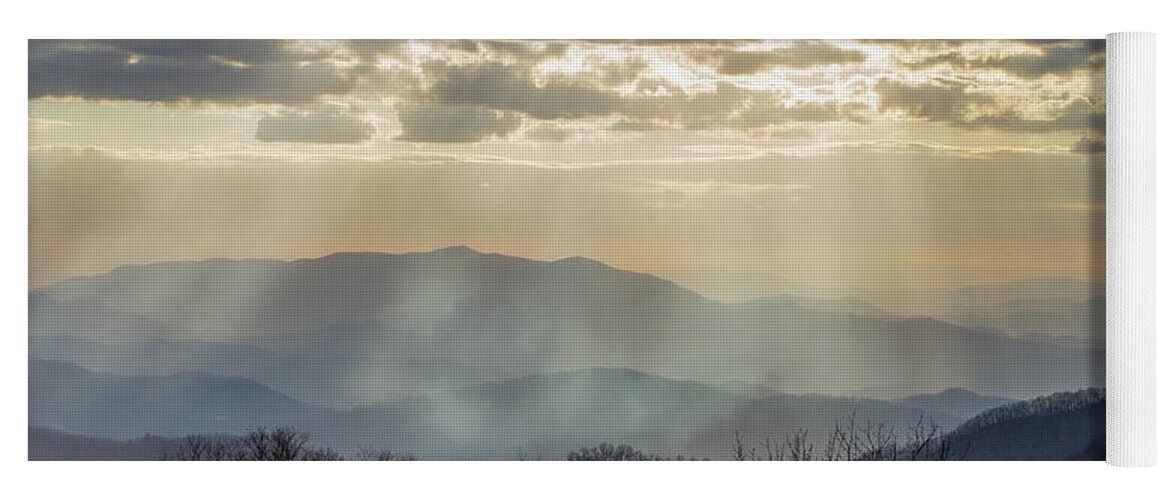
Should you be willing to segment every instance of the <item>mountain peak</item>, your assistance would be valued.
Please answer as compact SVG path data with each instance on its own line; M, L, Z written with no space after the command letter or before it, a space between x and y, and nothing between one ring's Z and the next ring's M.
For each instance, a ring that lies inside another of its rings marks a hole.
M942 396L982 396L974 392L963 388L956 387L952 387L939 392L937 395Z
M581 266L598 267L608 269L614 269L614 268L602 262L585 257L579 256L572 256L566 258L560 259L552 262L552 264L574 266Z
M438 255L478 255L483 253L478 251L477 251L465 245L455 245L434 250L430 252L423 252Z

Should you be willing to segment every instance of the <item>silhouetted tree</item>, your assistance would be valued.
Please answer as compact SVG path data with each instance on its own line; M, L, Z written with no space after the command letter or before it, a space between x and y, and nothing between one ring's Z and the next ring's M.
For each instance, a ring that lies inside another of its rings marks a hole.
M813 446L808 437L808 429L800 429L789 437L786 441L786 458L791 461L809 461L813 459Z
M243 460L247 459L239 437L226 436L207 436L194 435L183 438L178 450L174 454L167 457L167 459L191 461L222 461Z
M577 451L568 454L567 460L572 461L652 461L663 460L663 458L656 455L645 453L635 449L627 445L621 445L617 446L606 443L603 443L595 447L583 448Z
M869 418L862 427L860 440L861 448L859 456L860 460L878 461L883 460L898 460L898 441L892 429L882 423L875 424Z
M876 423L869 419L860 425L852 413L847 419L836 421L826 440L824 451L820 459L830 461L928 460L952 460L963 459L965 452L956 453L954 437L941 432L938 424L926 422L922 415L916 423L908 428L905 441L901 442L894 429L883 423ZM733 460L775 460L808 461L814 459L813 445L809 438L809 429L800 429L787 437L783 444L768 438L760 442L763 452L759 454L756 447L745 448L740 432L734 434Z
M331 448L309 448L302 452L302 454L295 460L312 461L343 461L346 459L341 454Z
M309 435L292 427L286 427L271 429L259 427L240 437L224 436L189 436L184 439L178 451L166 458L181 460L214 461L223 460L258 461L292 461L296 460L317 461L333 461L345 459L341 454L331 448L316 448L309 445Z
M735 461L744 461L749 460L749 455L743 443L741 433L736 430L735 435L734 451L733 456Z
M908 429L908 441L905 447L905 452L909 460L914 461L921 458L926 458L929 452L929 448L939 435L940 431L938 426L934 424L929 425L925 424L922 414L915 424Z
M357 460L368 461L414 461L418 459L414 454L407 454L399 453L389 450L378 450L364 449L358 452Z

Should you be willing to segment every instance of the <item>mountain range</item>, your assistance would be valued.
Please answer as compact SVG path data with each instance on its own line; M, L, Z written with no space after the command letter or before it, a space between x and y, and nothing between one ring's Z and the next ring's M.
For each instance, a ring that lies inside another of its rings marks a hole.
M1013 336L991 329L962 327L938 319L893 315L859 301L779 298L735 304L714 301L655 276L619 270L584 257L542 262L455 247L424 253L401 254L349 253L296 261L218 259L123 267L103 275L72 279L30 292L30 355L123 375L161 375L183 370L250 378L310 404L333 408L367 405L535 374L603 367L619 367L715 385L738 380L789 393L866 394L881 383L881 395L933 392L959 386L984 394L1016 399L1104 384L1104 347L1098 343L1058 341L1042 335Z
M248 379L187 372L158 376L122 376L88 371L71 364L30 358L30 425L93 438L128 440L146 435L172 438L195 434L238 435L256 427L292 426L309 432L317 443L348 452L368 447L390 448L431 458L496 458L522 450L530 457L556 458L568 451L606 441L624 442L663 454L727 458L736 432L752 442L782 438L805 428L815 440L824 439L834 423L831 417L850 415L904 429L922 417L950 430L978 412L1004 404L1006 400L955 390L897 401L786 394L764 389L741 391L711 387L694 381L675 380L623 368L599 368L536 375L488 383L397 401L343 410L328 409L303 403Z
M1002 327L1041 309L1062 317L1085 290L1062 282L1004 284L1003 297L990 288L950 292L949 297L970 297L966 326L931 317L910 316L857 299L783 295L736 303L716 301L653 275L620 270L583 257L543 262L453 247L430 252L405 254L347 253L294 261L217 259L123 267L102 275L74 278L29 292L30 426L97 439L129 440L144 436L237 435L259 426L293 426L310 433L318 443L347 452L374 446L431 458L499 458L520 451L533 458L560 458L566 451L616 441L665 455L728 458L733 435L757 444L805 430L813 442L826 440L837 420L848 417L905 429L923 417L949 430L983 411L1040 395L1104 385L1104 346L1091 334L1024 332Z
M772 440L776 443L804 428L818 453L832 426L853 418L857 425L883 423L900 437L921 418L943 429L954 460L1102 460L1105 452L1105 392L1099 388L1056 394L1022 402L1008 401L957 389L888 401L789 395L758 388L712 388L696 382L673 380L627 369L595 369L539 375L475 386L429 397L340 411L312 407L249 380L191 373L152 377L122 377L92 372L64 363L32 359L30 374L38 380L30 399L30 460L155 460L179 450L186 435L224 436L241 435L256 427L292 426L309 432L315 445L336 447L353 456L361 449L391 448L426 458L499 459L518 453L533 459L560 459L565 452L602 442L621 442L662 455L730 459L737 437L755 447Z

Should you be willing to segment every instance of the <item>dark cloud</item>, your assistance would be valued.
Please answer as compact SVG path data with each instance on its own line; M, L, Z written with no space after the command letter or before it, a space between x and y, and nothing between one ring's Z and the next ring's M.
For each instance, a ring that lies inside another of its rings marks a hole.
M1007 110L996 114L980 116L967 121L970 126L981 128L992 128L1016 132L1039 133L1058 131L1082 131L1099 134L1104 134L1106 121L1105 111L1103 107L1095 105L1085 98L1077 98L1066 105L1051 119L1026 118L1014 110Z
M964 121L969 108L976 105L990 105L995 101L989 96L969 91L972 85L955 82L938 82L914 85L887 79L877 83L874 88L880 98L879 106L881 110L895 109L903 111L911 116L936 121L959 123Z
M29 97L72 96L94 99L129 100L161 102L213 102L234 104L269 103L296 105L311 103L321 96L345 94L354 87L354 78L328 61L329 54L303 50L289 42L259 40L42 41L29 42Z
M540 87L533 81L530 69L525 66L504 64L493 62L465 65L456 65L439 62L426 67L436 80L429 91L437 101L444 104L482 106L494 109L516 111L543 120L580 118L606 116L620 109L622 99L615 93L585 81L560 77L554 77Z
M744 50L722 49L692 51L692 57L701 63L713 66L722 74L733 75L744 75L756 73L778 67L784 67L802 69L824 65L858 63L865 61L866 55L859 51L844 49L827 42L800 40L793 43L787 47L769 50Z
M398 54L409 43L407 40L395 39L354 39L345 41L346 48L360 55L370 57L389 54Z
M326 111L265 116L258 122L255 137L258 141L271 142L321 143L355 143L365 141L373 137L376 131L374 126L358 118L349 116L335 109Z
M288 40L196 40L159 39L155 40L108 40L100 42L110 47L142 56L153 56L184 60L196 60L210 58L220 58L249 65L313 61L322 57L323 53L310 50L296 50Z
M1085 131L1091 133L1102 133L1105 127L1105 112L1103 108L1084 98L1073 98L1051 118L1045 119L1026 117L1017 110L1005 108L989 95L977 92L973 84L961 82L936 82L921 84L911 84L887 79L880 82L874 87L880 98L880 110L898 109L913 117L946 123L963 128L982 128L1018 132L1040 133L1058 131Z
M523 119L514 113L467 105L427 105L398 110L398 116L403 132L397 139L412 142L462 143L476 142L493 137L506 137L522 125Z
M477 45L490 52L508 57L518 61L535 62L551 58L556 58L564 56L569 48L569 43L564 41L518 41L498 40L476 41Z
M669 83L643 80L638 82L639 92L624 94L605 85L617 81L628 81L637 77L639 66L615 65L607 72L570 76L554 74L538 85L529 67L491 62L461 65L438 62L426 66L434 82L425 93L434 104L476 106L519 113L542 120L601 118L617 116L634 121L657 121L676 128L711 129L757 128L794 121L835 121L858 118L855 106L832 103L801 103L788 105L774 92L745 89L728 83L720 83L711 91L687 93Z
M860 42L872 45L876 45L904 49L921 49L940 50L948 48L956 48L971 42L971 40L955 39L861 39Z
M612 44L651 47L682 48L692 49L702 47L734 47L756 42L759 40L745 39L624 39L594 39L596 40L586 40L591 43L604 44Z
M477 53L481 50L479 44L473 40L454 40L447 43L449 47L469 53Z
M991 70L998 69L1024 77L1034 78L1046 75L1062 75L1081 70L1090 70L1099 71L1105 68L1105 40L1038 40L1021 42L1040 51L1040 54L1012 54L988 56L977 58L952 50L906 64L911 68L921 68L944 64L963 70Z
M1094 154L1106 152L1106 142L1101 139L1096 139L1088 137L1083 137L1070 148L1071 152L1083 154Z

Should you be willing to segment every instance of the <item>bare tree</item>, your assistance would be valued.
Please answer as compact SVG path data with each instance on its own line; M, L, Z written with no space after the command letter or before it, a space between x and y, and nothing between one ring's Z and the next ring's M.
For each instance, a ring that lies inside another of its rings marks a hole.
M358 452L357 460L368 461L413 461L418 460L416 456L412 454L398 453L391 450L380 450L364 449Z
M302 452L295 460L312 461L343 461L346 459L341 454L331 448L311 448Z
M908 429L908 440L905 447L905 452L909 460L914 461L922 457L926 458L929 448L939 435L940 431L938 425L933 423L929 425L925 423L923 415L920 416L916 423Z
M345 458L338 452L329 448L315 448L309 445L309 435L292 427L286 427L271 429L259 427L240 437L224 436L189 436L184 439L177 452L168 458L180 460L199 460L212 461L235 460L247 461L340 460Z
M241 460L245 459L242 449L239 444L239 438L224 436L209 436L194 435L184 437L178 449L173 455L169 455L167 459L190 461L218 461Z
M276 428L269 433L269 448L272 460L281 461L286 461L303 459L307 451L308 435L294 428Z
M202 436L192 435L184 438L180 447L173 457L175 460L192 461L200 461L206 459L208 449L210 445L208 438Z
M603 443L595 447L583 448L575 452L568 453L567 460L572 461L652 461L663 460L663 458L656 455L642 452L627 445L620 445L616 446L607 443Z
M853 411L844 424L840 420L835 420L834 427L826 444L824 456L825 460L834 461L841 460L850 461L856 459L861 446L856 419L856 415Z
M962 460L967 450L957 453L957 442L964 442L951 434L943 433L937 423L927 421L922 415L914 425L909 426L904 440L887 424L868 419L859 425L856 415L852 414L844 420L836 420L826 439L823 454L816 458L827 461L934 460ZM810 438L808 429L800 429L789 435L782 444L767 438L759 443L764 450L758 459L771 460L809 461L815 459L814 445ZM736 431L733 451L735 460L758 460L757 448L745 448L741 434Z
M749 459L748 453L743 443L742 437L740 432L736 431L734 435L735 442L734 443L734 450L733 456L735 461L745 461Z
M892 429L882 423L875 424L869 418L862 428L860 443L861 447L858 458L864 460L880 461L888 459L897 461L898 453L898 443Z
M808 437L808 429L800 429L786 439L785 447L786 449L786 459L793 461L811 461L813 458L813 446Z
M779 461L784 460L784 455L781 443L775 441L770 438L766 438L760 443L764 449L764 453L763 460L768 461Z

